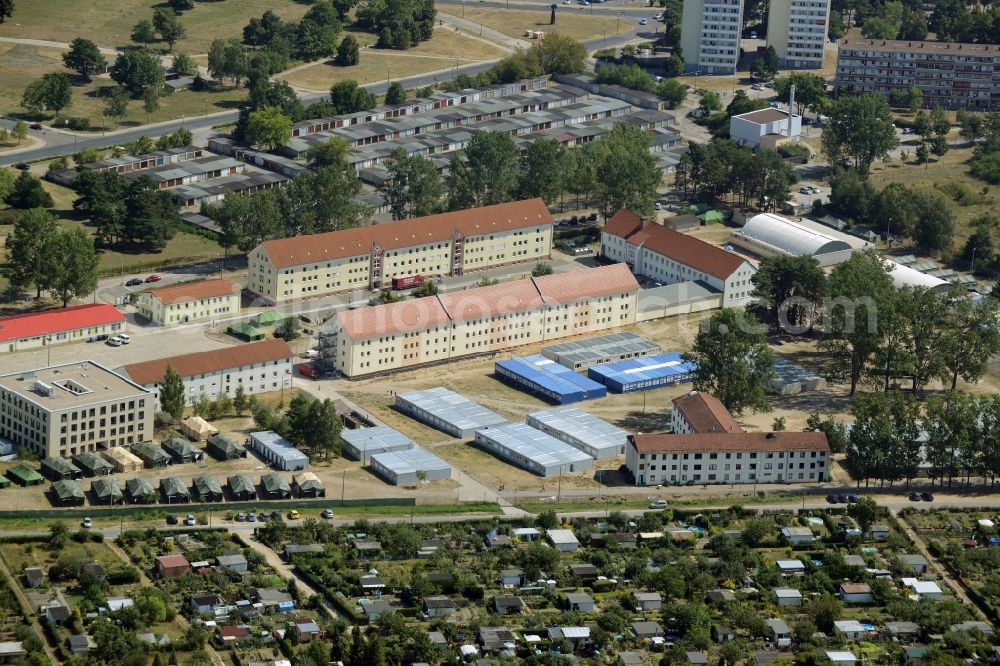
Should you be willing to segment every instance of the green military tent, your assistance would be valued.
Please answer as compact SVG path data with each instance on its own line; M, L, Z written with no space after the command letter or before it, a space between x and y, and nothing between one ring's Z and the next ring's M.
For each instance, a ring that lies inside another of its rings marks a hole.
M248 341L256 341L263 340L265 336L262 332L249 324L244 323L228 326L227 332L235 337Z

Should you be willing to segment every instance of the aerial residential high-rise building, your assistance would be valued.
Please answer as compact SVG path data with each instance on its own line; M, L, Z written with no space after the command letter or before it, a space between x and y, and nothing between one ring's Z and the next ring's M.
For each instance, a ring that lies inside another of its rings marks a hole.
M696 71L706 75L730 75L735 73L740 53L740 41L743 12L743 0L686 0L683 5L681 46L685 64L685 70L691 72Z
M767 44L775 49L781 67L792 69L821 69L824 61L824 49L827 38L830 9L830 0L771 0L768 21Z

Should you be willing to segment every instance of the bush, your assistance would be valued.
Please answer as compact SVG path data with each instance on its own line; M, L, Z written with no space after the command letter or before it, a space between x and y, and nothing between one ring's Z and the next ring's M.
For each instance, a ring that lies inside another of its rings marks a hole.
M946 550L939 541L931 541L928 545L928 550L931 555L936 558L941 558L946 555Z
M88 118L82 117L71 117L66 119L66 125L71 129L75 131L82 131L88 129L90 125Z

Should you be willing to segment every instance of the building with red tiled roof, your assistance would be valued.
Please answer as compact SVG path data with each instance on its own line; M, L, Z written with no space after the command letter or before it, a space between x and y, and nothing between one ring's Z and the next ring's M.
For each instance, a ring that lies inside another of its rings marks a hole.
M679 434L723 432L743 432L742 428L725 407L715 396L695 390L671 400L673 405L671 422L672 430L675 434Z
M626 263L636 275L645 276L665 284L701 282L723 294L722 307L742 307L750 301L753 288L751 279L756 269L741 256L641 217L623 208L609 219L601 233L601 255L609 260Z
M35 348L45 345L88 340L92 336L103 335L112 335L125 331L126 317L113 306L105 304L87 304L55 310L21 314L0 318L0 351L9 352Z
M224 394L232 398L241 385L247 395L291 387L293 353L287 343L279 337L262 341L236 345L206 352L198 352L131 364L117 369L120 373L153 392L158 401L158 390L169 366L180 375L184 383L186 400L190 404L202 395L212 399Z
M416 275L428 277L463 274L505 265L548 258L551 252L553 220L543 200L536 198L526 200L318 234L266 241L249 253L247 288L268 302L275 303L357 289L371 290L389 288L393 278Z
M826 436L821 432L724 432L693 434L637 434L629 436L626 448L626 466L632 474L636 485L820 482L827 480L830 449Z
M171 326L211 320L238 314L240 310L241 292L238 286L226 279L212 279L180 283L142 291L137 294L136 305L139 312L150 319L153 323L162 326Z
M395 303L338 312L330 324L320 335L320 359L350 378L430 364L578 335L600 332L635 323L638 284L626 265L614 264L579 271L525 279Z

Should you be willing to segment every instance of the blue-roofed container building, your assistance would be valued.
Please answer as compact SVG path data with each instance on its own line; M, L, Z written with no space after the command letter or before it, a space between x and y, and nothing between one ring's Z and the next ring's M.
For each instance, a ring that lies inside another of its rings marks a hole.
M524 391L537 395L550 402L557 404L567 404L606 396L607 390L605 386L583 376L549 358L539 355L532 355L500 361L495 364L495 375L506 383Z
M670 352L661 354L631 359L607 365L588 368L588 377L605 385L611 392L620 393L649 390L691 381L697 366L693 363L682 360L680 353Z

